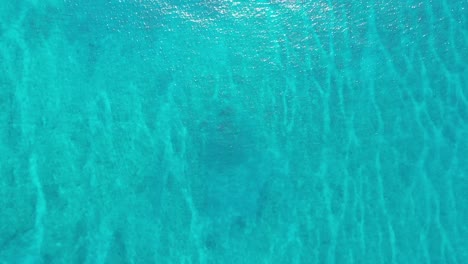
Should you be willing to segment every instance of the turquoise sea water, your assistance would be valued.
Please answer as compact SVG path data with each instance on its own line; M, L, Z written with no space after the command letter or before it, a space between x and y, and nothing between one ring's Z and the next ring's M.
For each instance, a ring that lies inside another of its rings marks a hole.
M468 2L464 0L251 1L203 0L194 1L162 0L0 0L0 263L378 263L468 263Z

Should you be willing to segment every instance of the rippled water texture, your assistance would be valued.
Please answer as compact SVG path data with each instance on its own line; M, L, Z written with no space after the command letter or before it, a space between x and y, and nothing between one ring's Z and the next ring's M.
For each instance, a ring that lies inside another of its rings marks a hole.
M468 2L464 0L418 0L257 1L241 2L222 0L175 1L159 0L0 0L0 263L283 263L468 263Z

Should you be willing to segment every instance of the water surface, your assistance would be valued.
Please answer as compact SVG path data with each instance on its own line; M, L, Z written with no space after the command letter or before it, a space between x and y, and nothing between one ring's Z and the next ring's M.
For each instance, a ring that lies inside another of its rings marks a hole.
M0 1L0 263L466 263L468 256L468 162L468 2L460 0L256 1L244 2L217 0L193 1L137 0L43 0Z

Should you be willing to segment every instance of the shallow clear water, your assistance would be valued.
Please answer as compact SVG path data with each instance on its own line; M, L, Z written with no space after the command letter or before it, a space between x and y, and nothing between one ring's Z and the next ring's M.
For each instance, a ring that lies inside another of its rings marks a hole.
M242 2L218 0L192 1L120 0L67 1L61 0L0 0L0 263L465 263L468 259L468 21L468 1L459 0L258 1Z

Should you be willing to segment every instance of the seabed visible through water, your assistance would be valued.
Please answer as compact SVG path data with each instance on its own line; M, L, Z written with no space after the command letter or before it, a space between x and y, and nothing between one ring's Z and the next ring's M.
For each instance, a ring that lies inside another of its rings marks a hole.
M184 1L150 0L0 0L0 263L113 263L360 263L439 263L464 264L468 259L468 58L468 2L463 0L251 1L204 0Z

